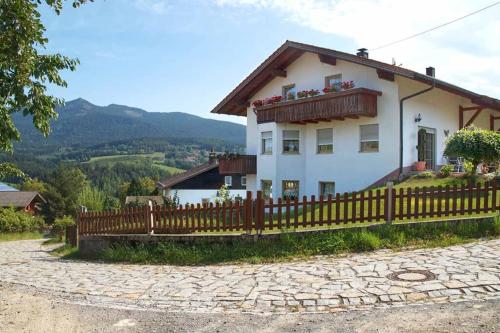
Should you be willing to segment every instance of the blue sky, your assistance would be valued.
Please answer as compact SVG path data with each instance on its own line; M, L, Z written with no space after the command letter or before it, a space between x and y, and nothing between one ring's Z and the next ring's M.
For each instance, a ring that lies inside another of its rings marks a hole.
M181 111L207 117L243 122L242 118L210 115L209 111L265 58L287 39L353 52L360 46L371 48L420 31L488 5L491 1L444 0L440 1L352 0L290 0L286 1L274 0L97 0L78 9L68 6L59 17L44 8L43 12L50 51L79 58L81 64L75 73L63 73L69 84L67 89L51 88L51 93L69 100L80 97L99 105L122 104L159 112ZM500 5L480 14L419 38L371 53L372 58L389 62L394 58L406 67L422 71L429 65L435 65L439 78L500 99L500 21Z

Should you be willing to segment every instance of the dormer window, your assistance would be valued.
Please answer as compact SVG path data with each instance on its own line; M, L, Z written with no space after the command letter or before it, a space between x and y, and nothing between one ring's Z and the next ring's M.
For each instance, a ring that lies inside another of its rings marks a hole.
M284 101L285 100L294 100L296 97L296 88L295 84L289 84L291 85L283 86L282 90L283 96Z
M328 87L335 87L335 91L339 91L341 90L342 78L342 74L335 74L337 75L333 75L325 77L325 88Z

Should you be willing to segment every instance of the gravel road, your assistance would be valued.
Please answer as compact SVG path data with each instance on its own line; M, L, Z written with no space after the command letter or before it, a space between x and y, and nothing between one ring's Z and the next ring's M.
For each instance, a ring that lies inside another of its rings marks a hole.
M115 308L106 308L72 303L67 300L58 299L32 289L3 283L0 287L0 332L6 333L13 332L150 332L330 332L487 332L500 332L500 300L422 305L408 305L383 309L316 314L293 314L273 315L243 314L211 314L177 313L146 310L135 310Z

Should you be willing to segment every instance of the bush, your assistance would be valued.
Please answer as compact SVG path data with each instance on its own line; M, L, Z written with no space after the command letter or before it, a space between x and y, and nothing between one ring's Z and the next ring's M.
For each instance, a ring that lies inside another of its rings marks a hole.
M41 217L32 215L23 211L17 211L13 207L0 209L0 232L26 232L37 231L41 230L44 226L44 221Z
M59 233L61 240L64 233L66 227L71 226L76 224L74 219L70 216L62 216L64 217L57 218L54 220L53 227L55 231Z
M430 171L424 171L414 176L414 178L421 179L429 179L434 177L434 173Z
M444 165L440 168L439 172L439 176L445 178L450 176L454 169L454 166L452 165Z

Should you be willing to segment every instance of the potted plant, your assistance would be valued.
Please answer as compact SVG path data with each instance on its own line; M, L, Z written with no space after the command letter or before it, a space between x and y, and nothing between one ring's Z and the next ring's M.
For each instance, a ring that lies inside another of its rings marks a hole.
M319 90L315 89L310 89L312 90L307 91L307 95L311 97L318 95L319 95L320 91L319 93Z
M256 100L251 104L255 107L259 107L263 105L263 100Z
M287 100L294 100L295 98L295 94L292 92L288 92L287 96Z
M418 141L419 143L416 148L417 148L418 156L418 160L419 161L415 162L414 167L415 171L425 171L426 169L425 155L424 146L425 130L421 128L418 133L419 140Z
M297 93L297 97L300 98L304 98L308 96L308 91L300 91L298 92Z
M341 83L341 86L342 90L347 90L351 89L355 87L354 81L350 80L352 81L345 81Z

